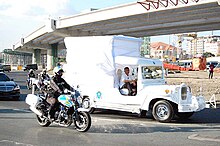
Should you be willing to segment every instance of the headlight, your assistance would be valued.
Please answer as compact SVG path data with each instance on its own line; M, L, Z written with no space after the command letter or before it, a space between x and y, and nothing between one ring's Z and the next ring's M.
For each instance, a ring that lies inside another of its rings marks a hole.
M181 98L182 100L186 100L187 96L187 87L182 87L181 90Z
M82 102L82 97L80 96L77 97L77 101L81 106Z
M20 86L18 85L16 85L14 89L15 90L20 90Z

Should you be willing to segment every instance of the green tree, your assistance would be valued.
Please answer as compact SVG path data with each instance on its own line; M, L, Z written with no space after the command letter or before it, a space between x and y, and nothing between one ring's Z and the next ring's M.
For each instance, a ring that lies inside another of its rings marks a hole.
M215 57L215 55L210 52L207 52L203 53L203 56L207 58L208 57Z

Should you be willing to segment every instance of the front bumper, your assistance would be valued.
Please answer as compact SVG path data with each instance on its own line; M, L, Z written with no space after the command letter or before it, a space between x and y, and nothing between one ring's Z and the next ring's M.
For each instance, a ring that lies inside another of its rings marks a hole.
M16 97L20 96L20 90L12 90L14 91L6 92L0 91L0 98L5 98Z
M192 96L192 103L190 104L179 104L178 107L178 112L195 112L203 110L206 106L205 98L202 96L197 96L199 97Z

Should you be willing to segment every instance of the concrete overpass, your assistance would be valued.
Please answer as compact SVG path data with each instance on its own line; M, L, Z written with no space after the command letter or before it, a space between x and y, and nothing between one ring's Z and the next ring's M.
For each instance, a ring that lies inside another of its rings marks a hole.
M111 35L125 35L139 37L171 34L203 31L216 30L220 30L220 0L144 0L140 1L117 6L75 15L57 19L59 20L50 19L47 24L36 30L29 35L23 38L17 43L13 45L13 49L28 52L32 52L34 57L33 62L40 63L40 54L46 50L47 56L47 68L51 69L55 64L57 56L57 50L60 48L65 48L63 41L64 37L73 36L88 36Z

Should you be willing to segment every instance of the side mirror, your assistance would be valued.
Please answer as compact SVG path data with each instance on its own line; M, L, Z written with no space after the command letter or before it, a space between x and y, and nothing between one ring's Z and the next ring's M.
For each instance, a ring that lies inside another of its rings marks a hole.
M11 79L11 81L14 81L14 79Z

